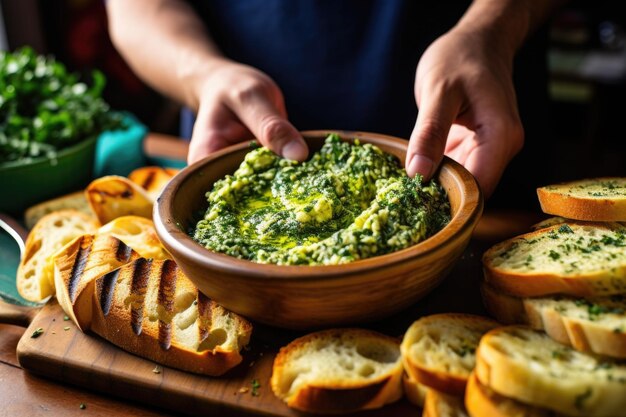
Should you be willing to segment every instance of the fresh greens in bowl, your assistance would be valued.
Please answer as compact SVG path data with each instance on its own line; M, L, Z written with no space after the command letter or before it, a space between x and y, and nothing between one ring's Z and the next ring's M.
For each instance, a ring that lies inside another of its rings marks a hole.
M81 80L79 75L68 72L65 66L51 57L39 56L30 48L26 47L12 53L0 51L0 164L16 161L25 162L33 158L46 157L54 159L58 151L85 140L94 138L105 130L115 130L123 127L123 115L110 111L108 104L102 98L102 93L105 83L104 75L96 70L92 73L90 85Z

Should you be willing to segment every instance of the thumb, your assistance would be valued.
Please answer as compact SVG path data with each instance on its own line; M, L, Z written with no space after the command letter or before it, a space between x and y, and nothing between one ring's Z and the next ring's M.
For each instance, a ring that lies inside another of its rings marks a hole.
M237 115L259 141L262 145L270 149L275 153L288 159L301 161L307 158L308 152L308 148L303 138L297 130L286 118L282 96L280 91L275 92L277 104L273 103L270 97L264 94L257 94L247 99L246 103L233 109Z
M427 180L431 178L442 159L449 131L460 110L460 100L452 100L441 91L426 90L422 89L419 106L419 111L416 124L410 138L405 163L407 174L412 177L419 173Z

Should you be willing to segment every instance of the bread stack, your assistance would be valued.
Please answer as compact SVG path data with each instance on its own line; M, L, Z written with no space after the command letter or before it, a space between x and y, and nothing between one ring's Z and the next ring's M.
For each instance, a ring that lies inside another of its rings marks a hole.
M595 417L626 416L626 366L622 362L626 357L626 227L620 223L626 221L626 179L602 178L544 187L538 190L541 206L546 213L559 216L537 225L532 232L513 238L492 247L483 256L485 280L482 286L483 299L488 310L499 322L514 325L493 329L482 338L477 351L476 368L469 382L466 394L466 406L472 416L558 415Z
M220 376L242 361L241 350L249 343L252 327L247 320L225 309L199 292L171 258L159 240L150 219L153 201L176 171L146 166L135 171L127 178L115 176L103 177L92 182L83 193L70 195L37 205L26 212L26 222L34 225L26 243L26 251L18 269L17 284L20 294L30 301L41 302L54 295L66 314L82 330L94 333L129 352L167 366L205 375Z

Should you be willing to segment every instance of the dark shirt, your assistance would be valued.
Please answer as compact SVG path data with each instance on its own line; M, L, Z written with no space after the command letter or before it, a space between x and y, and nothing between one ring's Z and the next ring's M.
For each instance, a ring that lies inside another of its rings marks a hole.
M415 72L420 56L432 42L456 24L469 5L470 0L450 0L430 1L408 0L198 0L190 2L206 24L211 36L226 56L264 71L278 84L284 94L289 119L298 130L335 129L368 131L408 138L414 126L417 114L414 93ZM545 130L547 104L546 83L546 34L542 32L528 40L516 59L514 75L522 119L528 139ZM514 187L533 187L532 180L525 172L517 172ZM519 188L510 194L516 196L521 193Z

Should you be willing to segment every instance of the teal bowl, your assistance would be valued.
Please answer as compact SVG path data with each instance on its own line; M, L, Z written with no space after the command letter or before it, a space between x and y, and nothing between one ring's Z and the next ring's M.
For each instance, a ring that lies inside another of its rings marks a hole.
M25 209L39 202L61 195L82 189L93 179L93 169L97 137L93 137L66 148L58 152L56 158L40 157L27 160L0 163L0 211L19 217Z

